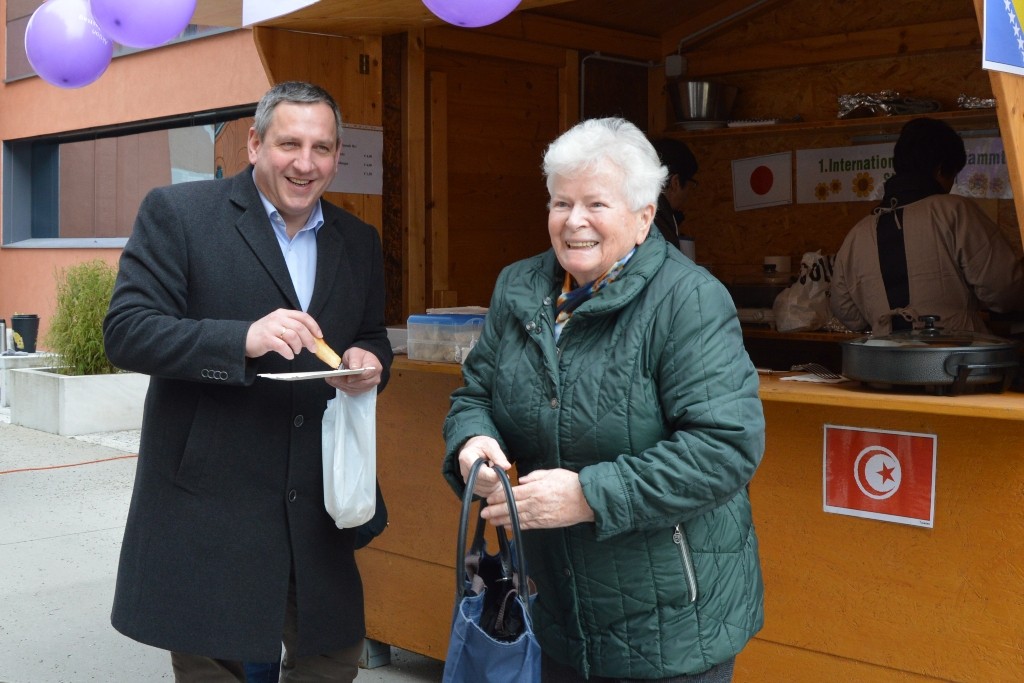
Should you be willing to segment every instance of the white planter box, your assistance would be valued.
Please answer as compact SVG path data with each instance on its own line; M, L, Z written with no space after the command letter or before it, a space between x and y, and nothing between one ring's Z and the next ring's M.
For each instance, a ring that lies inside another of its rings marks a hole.
M27 368L12 370L9 375L10 385L11 424L18 425L65 436L102 432L141 429L144 401L150 376L136 373L72 376L59 374L52 368Z
M44 352L24 355L0 355L0 407L6 407L10 405L9 398L10 372L15 369L21 368L53 366L55 354Z

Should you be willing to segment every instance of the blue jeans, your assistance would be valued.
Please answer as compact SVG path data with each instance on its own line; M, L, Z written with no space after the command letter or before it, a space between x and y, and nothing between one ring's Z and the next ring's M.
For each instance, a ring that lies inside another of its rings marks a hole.
M246 683L278 683L280 671L280 662L275 662L257 663L247 662L243 664L246 677Z

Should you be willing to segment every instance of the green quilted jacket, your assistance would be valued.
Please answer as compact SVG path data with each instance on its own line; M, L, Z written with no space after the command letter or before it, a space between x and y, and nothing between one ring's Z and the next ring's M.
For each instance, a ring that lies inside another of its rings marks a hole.
M496 438L521 475L536 469L565 468L579 473L584 494L595 515L595 522L565 528L525 532L524 541L529 574L539 588L533 623L543 652L589 676L659 678L703 671L737 654L763 624L763 585L747 487L764 452L764 422L756 372L744 349L735 309L723 285L653 233L638 249L619 278L575 311L556 344L553 334L553 307L564 273L551 251L509 266L499 276L481 337L463 365L464 386L454 392L444 430L447 452L442 471L457 494L465 489L456 462L459 449L469 437L482 434Z

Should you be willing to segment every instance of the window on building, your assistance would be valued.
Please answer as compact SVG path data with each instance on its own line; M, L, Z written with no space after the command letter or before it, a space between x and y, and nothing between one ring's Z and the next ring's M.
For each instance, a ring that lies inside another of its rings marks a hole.
M246 144L255 104L236 108L97 130L67 133L52 137L6 141L3 150L3 242L4 246L45 247L122 246L129 236L140 204L148 191L163 185L229 176L245 168L248 163Z

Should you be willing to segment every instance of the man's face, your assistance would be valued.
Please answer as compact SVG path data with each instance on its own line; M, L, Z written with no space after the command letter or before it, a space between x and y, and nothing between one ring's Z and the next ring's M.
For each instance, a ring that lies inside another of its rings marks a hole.
M686 181L680 182L680 176L677 174L673 174L666 185L664 192L665 196L673 210L679 212L683 212L686 204L686 201L690 191L691 181Z
M332 110L326 103L302 104L283 102L274 109L270 125L263 140L259 140L254 127L249 130L248 147L249 162L254 165L256 186L278 210L292 235L304 225L316 203L335 176L341 148L340 141L336 139L336 124Z

